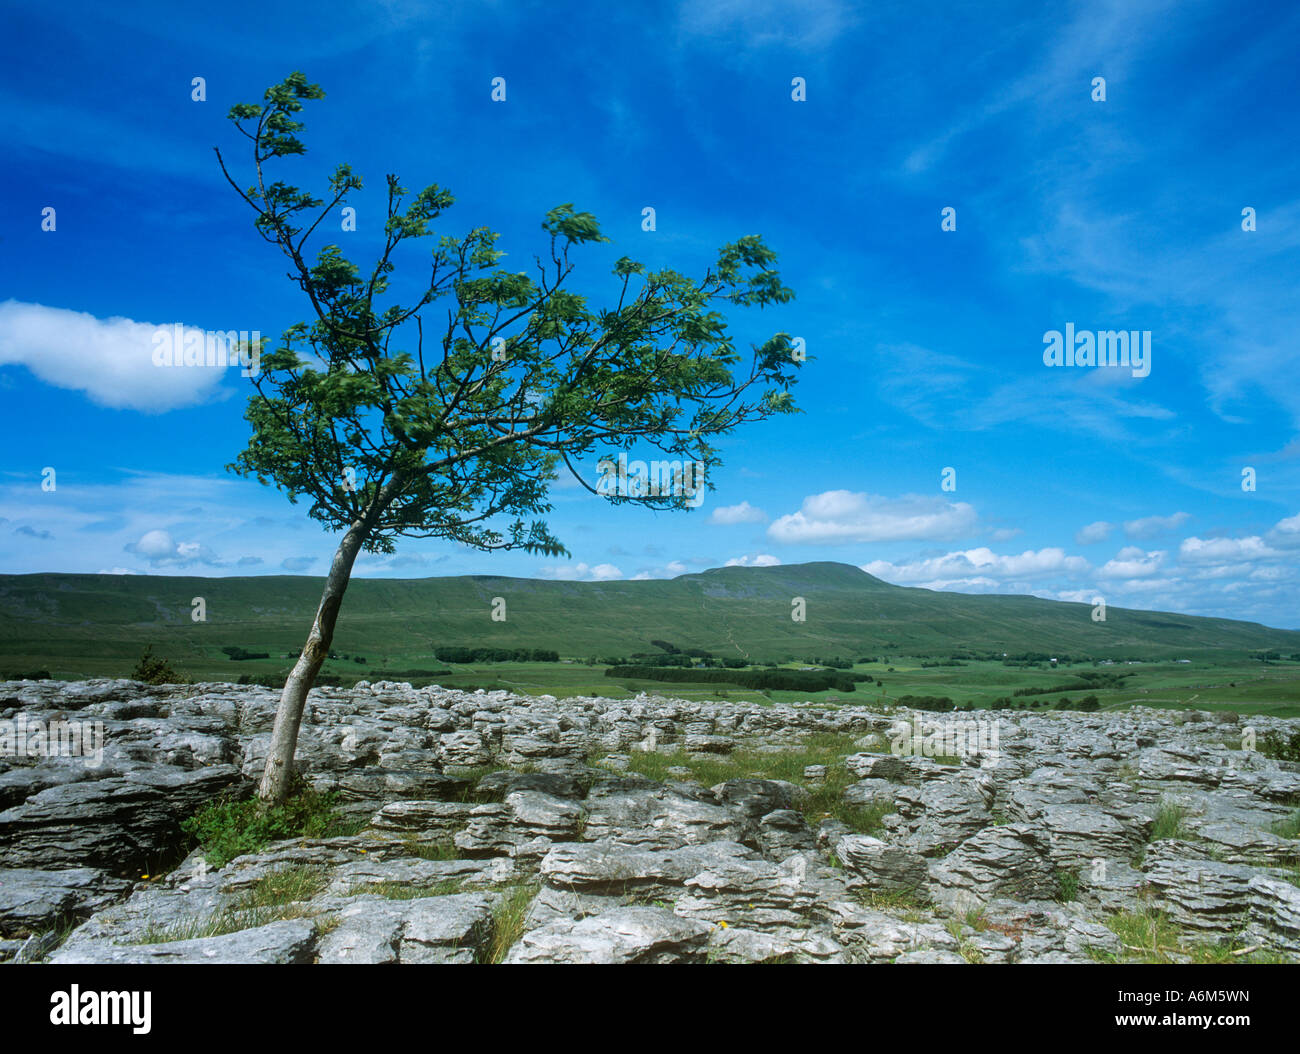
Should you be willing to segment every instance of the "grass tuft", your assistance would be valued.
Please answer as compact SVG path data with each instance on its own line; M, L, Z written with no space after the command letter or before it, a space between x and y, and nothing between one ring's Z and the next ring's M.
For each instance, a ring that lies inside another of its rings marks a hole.
M1167 839L1186 839L1192 835L1184 823L1188 813L1183 806L1168 800L1163 800L1159 809L1148 841L1152 842Z
M490 938L480 949L480 961L489 964L498 964L502 962L509 950L522 936L526 915L538 891L538 887L534 885L521 885L509 890L494 910Z

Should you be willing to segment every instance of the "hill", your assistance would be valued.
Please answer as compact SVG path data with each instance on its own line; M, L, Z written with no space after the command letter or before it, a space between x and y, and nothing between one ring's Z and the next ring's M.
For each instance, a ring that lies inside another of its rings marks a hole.
M436 666L433 645L547 648L569 657L624 656L652 650L651 639L707 650L719 656L764 661L837 656L1039 653L1097 658L1209 658L1230 661L1266 650L1300 654L1300 633L1239 621L1109 607L1105 623L1092 621L1090 606L1023 596L961 594L890 585L849 564L821 562L758 568L725 567L665 580L586 583L475 575L418 579L355 579L348 591L335 640L335 650L422 667ZM50 668L66 675L123 672L149 643L168 658L234 668L221 650L230 646L281 657L300 648L320 595L320 579L300 576L193 577L61 574L0 575L0 669ZM191 601L203 597L208 621L191 622ZM496 597L505 599L505 621L493 621L490 610ZM802 597L806 620L792 621L792 602Z

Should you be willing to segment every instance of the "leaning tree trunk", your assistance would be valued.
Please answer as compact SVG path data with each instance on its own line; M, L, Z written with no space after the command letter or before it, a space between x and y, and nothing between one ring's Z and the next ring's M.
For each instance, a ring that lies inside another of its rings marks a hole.
M312 628L299 658L285 684L278 706L264 772L259 789L259 798L264 802L277 804L283 802L288 794L298 733L308 694L330 649L341 603L349 582L354 562L369 530L368 524L358 520L351 525L335 553Z

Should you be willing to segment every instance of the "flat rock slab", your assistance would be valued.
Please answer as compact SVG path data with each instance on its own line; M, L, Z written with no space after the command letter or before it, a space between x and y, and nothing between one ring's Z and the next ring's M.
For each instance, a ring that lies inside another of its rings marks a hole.
M490 937L494 898L485 893L449 895L405 900L390 900L373 897L359 898L331 914L339 923L321 939L318 954L320 964L375 963L415 964L422 963L473 963Z
M712 927L702 922L681 918L664 909L631 906L576 920L560 920L526 933L505 958L506 963L589 963L596 964L685 962L703 960Z
M234 964L238 963L271 964L312 963L316 941L315 928L310 922L302 920L282 920L260 927L214 937L155 944L130 945L104 941L82 942L73 947L60 949L51 954L50 961L55 964L137 964L158 963L181 964Z
M0 869L0 935L15 937L28 935L35 929L47 928L71 917L82 918L125 897L133 887L131 882L111 876L99 869L75 868L66 870Z
M660 851L637 850L604 843L577 844L556 846L541 860L540 873L544 881L553 888L592 893L618 894L670 889L683 886L689 879L716 868L723 868L732 863L758 861L760 856L753 850L734 842L718 841Z

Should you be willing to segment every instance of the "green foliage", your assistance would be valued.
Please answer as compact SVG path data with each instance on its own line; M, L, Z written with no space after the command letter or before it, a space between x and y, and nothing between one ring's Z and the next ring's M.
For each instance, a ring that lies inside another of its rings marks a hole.
M1257 738L1256 749L1265 756L1269 758L1294 762L1300 762L1300 731L1293 732L1285 738L1280 732L1270 731Z
M217 151L225 178L255 212L255 229L291 261L291 277L307 296L315 318L287 328L278 347L263 354L246 415L253 435L230 469L311 501L309 514L332 531L361 525L363 549L391 553L395 536L441 537L476 549L521 549L553 556L568 552L539 517L552 509L547 494L558 469L567 469L589 488L576 464L589 455L637 442L703 467L705 488L720 459L711 441L750 421L796 410L789 394L799 365L789 335L780 332L755 349L744 369L720 309L785 303L793 297L775 269L776 255L755 235L745 236L719 250L716 264L697 281L669 269L654 271L625 257L614 266L610 308L596 309L566 287L574 265L572 251L606 240L594 216L567 203L550 210L541 223L549 242L534 273L502 269L497 233L478 226L463 237L436 237L429 277L399 304L389 284L406 243L434 236L432 225L455 199L435 183L412 195L390 174L382 246L368 272L347 258L337 244L320 245L313 260L305 245L364 183L348 164L337 165L321 198L265 174L268 163L305 153L298 112L325 92L297 72L266 91L261 104L239 103L227 115L253 146L254 185L242 189ZM606 497L668 508L690 508L690 493Z
M208 863L214 867L221 867L238 856L259 851L273 841L297 837L326 837L343 832L344 822L336 812L337 794L317 792L296 773L289 796L283 804L268 806L256 799L237 800L225 798L206 806L181 824L182 830L196 838Z
M141 656L129 679L153 685L188 683L188 679L174 669L168 661L152 653L151 643Z
M1061 711L1071 710L1075 711L1090 712L1098 710L1100 706L1100 701L1096 695L1090 695L1081 699L1077 703L1072 701L1069 697L1061 697L1052 708ZM1043 705L1044 701L1035 701Z

